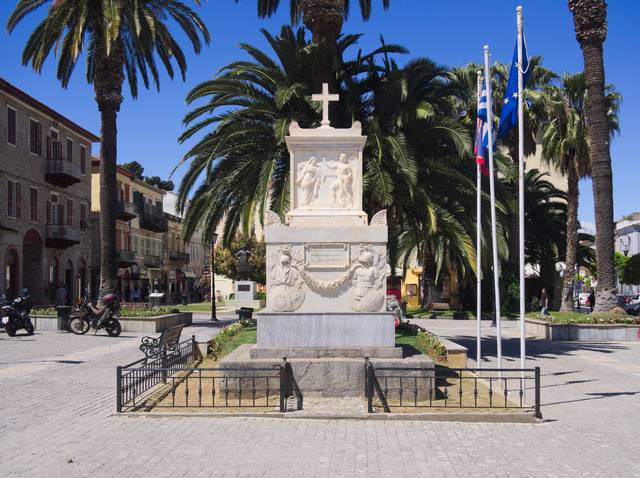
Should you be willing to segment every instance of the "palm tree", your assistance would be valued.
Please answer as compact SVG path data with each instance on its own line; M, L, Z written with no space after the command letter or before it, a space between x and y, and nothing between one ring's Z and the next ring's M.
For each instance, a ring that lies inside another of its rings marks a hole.
M565 193L557 188L547 179L548 174L535 169L525 172L525 258L527 263L537 265L539 269L539 276L543 287L550 288L554 282L555 264L565 255L566 236L565 227L567 220L567 197Z
M313 85L315 91L320 91L321 83L328 83L332 90L336 83L334 61L337 54L337 45L343 22L348 16L351 4L350 0L289 0L291 22L294 26L299 23L301 18L304 24L312 33L312 41L321 47L317 51L317 62L314 66ZM260 17L269 17L279 8L280 0L258 0L258 13ZM368 20L371 14L372 0L359 0L360 10L364 20ZM389 6L390 0L382 0L382 4L385 11Z
M605 76L603 58L603 44L607 35L606 11L607 6L605 0L568 0L569 8L573 15L576 38L583 52L585 81L587 92L587 130L589 140L596 226L596 247L598 284L594 311L608 311L617 305L615 284L614 239L613 196L612 174L609 144L609 128L607 122L607 104L605 96Z
M167 20L172 19L187 36L197 54L201 51L202 41L209 42L209 33L199 16L182 2L177 0L142 0L135 2L119 0L90 0L82 1L60 0L20 0L8 20L7 29L11 33L23 19L47 3L51 3L45 18L38 24L26 44L22 58L24 66L30 63L39 74L53 48L58 60L57 77L66 89L82 52L86 50L86 79L94 88L101 121L100 179L101 239L101 275L100 296L114 290L117 282L115 235L115 224L117 144L117 115L123 100L122 87L126 76L132 97L137 97L139 76L147 89L153 83L159 89L158 58L170 76L174 77L174 61L184 79L187 66L183 51L167 25Z
M559 88L550 88L546 96L550 121L542 128L542 160L554 168L567 179L567 199L566 252L565 263L567 272L564 277L561 307L560 311L571 311L573 307L573 283L579 245L578 230L579 180L591 174L591 165L589 157L589 143L587 137L587 126L585 106L586 92L584 73L580 73L573 75L565 75ZM608 109L608 121L610 134L617 132L619 128L617 115L621 96L609 85L606 94Z

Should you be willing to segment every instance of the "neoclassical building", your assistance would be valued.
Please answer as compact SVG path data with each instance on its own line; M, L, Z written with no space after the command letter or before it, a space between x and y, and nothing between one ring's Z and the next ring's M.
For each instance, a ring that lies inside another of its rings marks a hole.
M34 304L52 304L56 288L62 284L68 291L67 303L76 301L84 288L88 286L91 244L89 221L91 198L91 160L92 144L100 141L99 137L50 108L0 77L0 265L2 269L0 276L0 292L12 297L23 287L28 288Z

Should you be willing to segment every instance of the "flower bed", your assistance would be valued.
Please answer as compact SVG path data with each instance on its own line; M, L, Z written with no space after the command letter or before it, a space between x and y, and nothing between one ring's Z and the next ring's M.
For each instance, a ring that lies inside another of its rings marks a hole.
M250 321L240 321L223 328L217 335L210 340L207 349L207 355L217 361L225 355L229 353L243 343L255 343L256 339L256 326Z
M126 306L120 308L121 317L155 317L179 313L181 312L176 307L156 307L152 308L136 307L130 307ZM36 308L32 309L31 314L35 316L52 317L57 317L57 311L55 307L47 307L45 308Z

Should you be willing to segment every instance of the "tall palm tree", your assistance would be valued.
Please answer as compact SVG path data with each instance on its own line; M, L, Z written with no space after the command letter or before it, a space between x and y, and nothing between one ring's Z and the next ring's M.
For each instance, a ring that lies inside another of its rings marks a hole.
M45 17L37 26L27 41L22 58L24 66L30 63L38 74L52 51L58 59L57 77L65 89L82 53L86 50L86 81L93 85L101 118L100 185L101 233L101 275L100 296L114 290L117 282L115 234L115 224L117 144L117 115L123 100L122 88L126 76L132 97L137 97L139 76L147 89L151 82L159 89L158 58L170 76L174 77L174 61L184 79L187 66L184 54L168 25L169 18L185 33L197 54L201 51L203 41L209 43L209 34L203 22L195 12L180 0L140 0L135 2L123 0L20 0L8 20L7 29L11 33L23 19L46 4L51 3Z
M553 87L548 90L546 102L550 121L542 128L542 160L567 178L567 199L566 250L565 263L567 272L564 277L561 306L561 311L571 311L573 307L573 283L579 245L578 228L579 180L591 174L591 167L587 134L586 107L586 87L583 73L572 75L564 75L560 87ZM611 135L619 130L618 117L620 95L614 91L612 86L608 84L606 93L609 130Z
M312 40L320 47L317 51L317 61L314 66L313 86L315 91L319 91L322 83L328 83L331 89L335 86L336 82L334 62L336 57L338 39L341 33L343 21L348 17L351 1L347 0L289 0L291 23L295 25L299 23L301 18L306 27L312 32ZM269 17L279 8L280 0L258 0L258 13L260 17ZM359 0L360 11L364 20L368 20L371 14L372 0ZM382 0L382 4L385 11L389 6L390 0Z
M583 52L585 81L587 92L587 129L589 139L596 226L597 284L595 311L608 311L617 305L615 285L614 240L613 194L612 173L609 140L609 128L607 122L607 104L605 96L605 75L603 59L603 44L607 35L607 6L605 0L569 0L568 4L573 16L576 38Z

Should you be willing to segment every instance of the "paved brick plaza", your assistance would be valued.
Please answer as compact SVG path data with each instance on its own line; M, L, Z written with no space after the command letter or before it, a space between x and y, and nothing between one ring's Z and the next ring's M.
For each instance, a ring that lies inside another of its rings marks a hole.
M45 333L10 339L0 331L0 476L191 476L497 476L640 476L640 461L637 456L640 421L640 343L587 344L529 341L532 362L542 367L542 410L547 422L540 424L485 424L332 420L237 418L135 418L115 415L115 366L139 358L139 335L125 334L116 340L102 335L78 337L68 334ZM429 327L470 347L473 343L473 321L429 321ZM518 355L515 323L506 323L505 354ZM202 340L216 332L202 322L184 332L186 337L194 333Z

